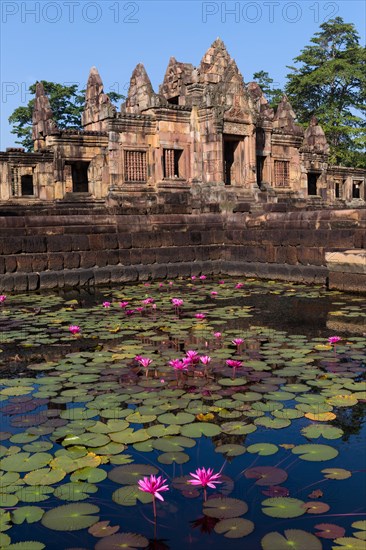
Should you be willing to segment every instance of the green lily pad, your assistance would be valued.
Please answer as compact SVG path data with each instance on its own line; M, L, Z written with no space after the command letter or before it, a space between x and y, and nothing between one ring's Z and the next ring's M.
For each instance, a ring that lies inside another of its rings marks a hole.
M292 453L298 455L301 459L314 462L319 461L325 461L330 460L339 455L338 450L332 447L327 445L317 444L304 444L292 448Z
M170 413L163 414L158 416L158 421L163 424L174 425L181 425L188 424L194 421L195 419L194 415L193 415L189 413L180 412L176 414Z
M221 520L215 525L214 529L216 533L221 534L228 538L234 539L239 538L246 536L251 533L254 529L254 524L252 521L245 519L235 517L237 518L232 518Z
M60 531L74 531L88 528L95 523L99 521L99 517L95 514L99 514L99 507L88 503L79 503L77 504L68 504L51 509L44 514L41 521L42 525L50 529Z
M211 498L204 503L203 513L207 516L220 519L228 518L232 518L240 516L246 513L248 509L247 503L238 499L221 497L219 498Z
M38 453L32 454L28 452L20 452L14 455L6 457L2 460L1 467L4 471L21 472L27 472L41 468L47 465L53 458L51 454L45 453Z
M189 455L183 452L175 451L177 452L168 452L161 454L158 458L158 462L162 463L163 464L172 464L174 463L179 464L183 464L189 461L190 459Z
M267 534L261 539L262 550L287 550L292 547L295 550L322 550L323 546L319 539L314 535L306 531L294 529L288 529L284 531L284 535L277 532L271 532Z
M36 541L23 541L17 543L11 544L7 546L6 545L6 550L42 550L46 547L43 543Z
M107 477L107 473L104 469L89 467L85 467L75 471L71 474L70 478L71 482L86 481L90 484L97 483L103 481Z
M322 472L327 479L342 480L347 479L352 476L351 472L345 469L337 468L327 468L329 469L324 469L320 471Z
M123 484L132 485L136 484L138 480L146 476L155 475L158 473L158 469L153 466L145 464L127 464L115 468L108 472L108 478L117 483Z
M143 548L147 547L149 543L148 539L141 535L133 533L127 532L129 533L118 533L104 538L97 542L95 546L95 550L118 550L122 548L126 550L134 550L138 548Z
M344 433L342 429L326 424L313 424L306 427L301 430L301 432L306 438L314 439L322 436L323 437L330 440L335 439L341 438Z
M276 445L268 443L258 443L256 444L250 445L247 449L248 452L253 454L257 454L260 456L269 456L274 454L278 451L278 447Z
M44 468L42 469L34 470L30 472L24 477L24 481L29 485L51 485L59 482L65 477L66 473L63 469L56 469Z
M181 431L182 435L188 438L198 438L202 436L213 437L221 433L221 429L218 425L207 422L196 422L188 425L182 426Z
M344 550L365 550L365 541L362 540L357 538L349 537L343 537L339 538L335 538L333 542L340 546L332 546L332 550L339 550L337 549Z
M235 444L225 444L219 446L215 448L215 452L218 453L224 454L229 457L239 456L245 453L246 452L246 448L244 446Z
M266 515L276 518L291 518L298 517L306 513L306 510L304 506L304 502L298 499L287 497L277 497L273 498L265 499L262 503L262 512Z
M146 504L152 502L152 495L143 491L139 489L138 485L130 485L117 489L112 495L112 500L118 504L125 506L135 506L139 502Z
M97 492L98 488L96 485L88 483L78 482L71 482L58 486L55 490L54 495L61 500L76 501L74 502L84 500L89 497L89 495Z
M255 431L257 427L252 424L245 424L242 422L237 421L237 422L233 421L231 422L223 423L221 427L222 431L225 433L235 435L243 435L251 433Z
M15 524L22 524L23 522L32 523L38 522L42 517L45 511L41 508L36 506L25 506L15 509L12 513L12 522Z

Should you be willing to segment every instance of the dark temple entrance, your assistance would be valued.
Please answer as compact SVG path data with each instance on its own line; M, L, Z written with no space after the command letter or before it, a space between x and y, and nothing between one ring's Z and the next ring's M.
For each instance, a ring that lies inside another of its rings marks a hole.
M235 155L240 140L233 138L224 138L224 181L225 185L230 185L235 182L235 178L233 173L234 165L234 161L236 160Z
M319 174L311 172L307 174L307 181L308 195L316 196L318 193L317 184L319 176Z
M90 163L85 161L77 161L71 163L72 182L73 186L73 192L78 193L89 192L88 177L88 168Z

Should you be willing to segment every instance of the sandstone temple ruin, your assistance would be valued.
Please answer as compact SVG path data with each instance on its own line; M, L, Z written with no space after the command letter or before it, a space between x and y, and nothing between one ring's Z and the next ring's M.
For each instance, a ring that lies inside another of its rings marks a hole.
M275 113L270 107L258 84L252 82L246 85L236 63L230 56L221 40L217 39L207 51L198 67L171 58L158 93L154 91L144 65L138 64L132 74L127 98L118 113L103 90L103 83L96 68L91 69L87 85L85 109L82 116L82 130L60 130L55 124L49 102L41 83L37 85L33 123L34 153L27 153L20 148L11 148L0 154L0 200L8 204L50 201L103 201L131 212L138 211L157 213L180 211L218 211L222 208L238 208L242 205L268 203L305 202L315 207L330 205L355 207L364 205L366 200L366 170L333 166L328 163L328 145L323 131L314 117L305 131L296 122L296 116L287 98L283 98Z

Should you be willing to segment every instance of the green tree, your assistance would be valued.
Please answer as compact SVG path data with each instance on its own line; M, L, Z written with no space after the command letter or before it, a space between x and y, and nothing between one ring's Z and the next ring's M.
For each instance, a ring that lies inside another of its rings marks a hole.
M280 102L284 94L282 89L273 87L274 80L270 77L268 72L261 70L253 74L253 80L258 83L266 97L269 103L272 108L276 108Z
M78 91L78 85L74 84L67 86L57 83L45 81L41 81L49 99L55 122L60 129L81 129L81 115L84 108L85 100L85 90ZM12 133L19 139L15 142L21 145L28 151L33 151L32 130L32 118L35 99L34 98L29 101L27 105L16 108L9 118L9 122L13 125ZM117 102L125 97L115 92L109 92L109 96L112 102ZM34 95L36 90L36 83L29 87L29 91Z
M366 167L365 151L366 147L366 104L366 49L360 45L360 38L353 24L345 23L342 18L338 17L320 25L321 30L314 35L310 42L294 60L296 67L288 67L291 71L287 76L286 92L297 114L300 123L308 123L313 113L317 117L324 130L331 149L331 163Z

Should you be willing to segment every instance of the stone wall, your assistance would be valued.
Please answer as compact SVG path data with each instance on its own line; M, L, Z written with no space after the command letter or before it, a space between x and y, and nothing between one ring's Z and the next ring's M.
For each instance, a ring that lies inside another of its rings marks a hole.
M0 291L5 292L115 283L148 279L196 275L200 273L215 274L245 275L313 283L325 283L328 275L324 252L366 248L366 210L310 211L281 213L273 212L256 214L240 213L233 214L211 213L195 215L124 215L101 206L75 205L71 207L61 206L46 210L23 209L15 208L0 212Z

